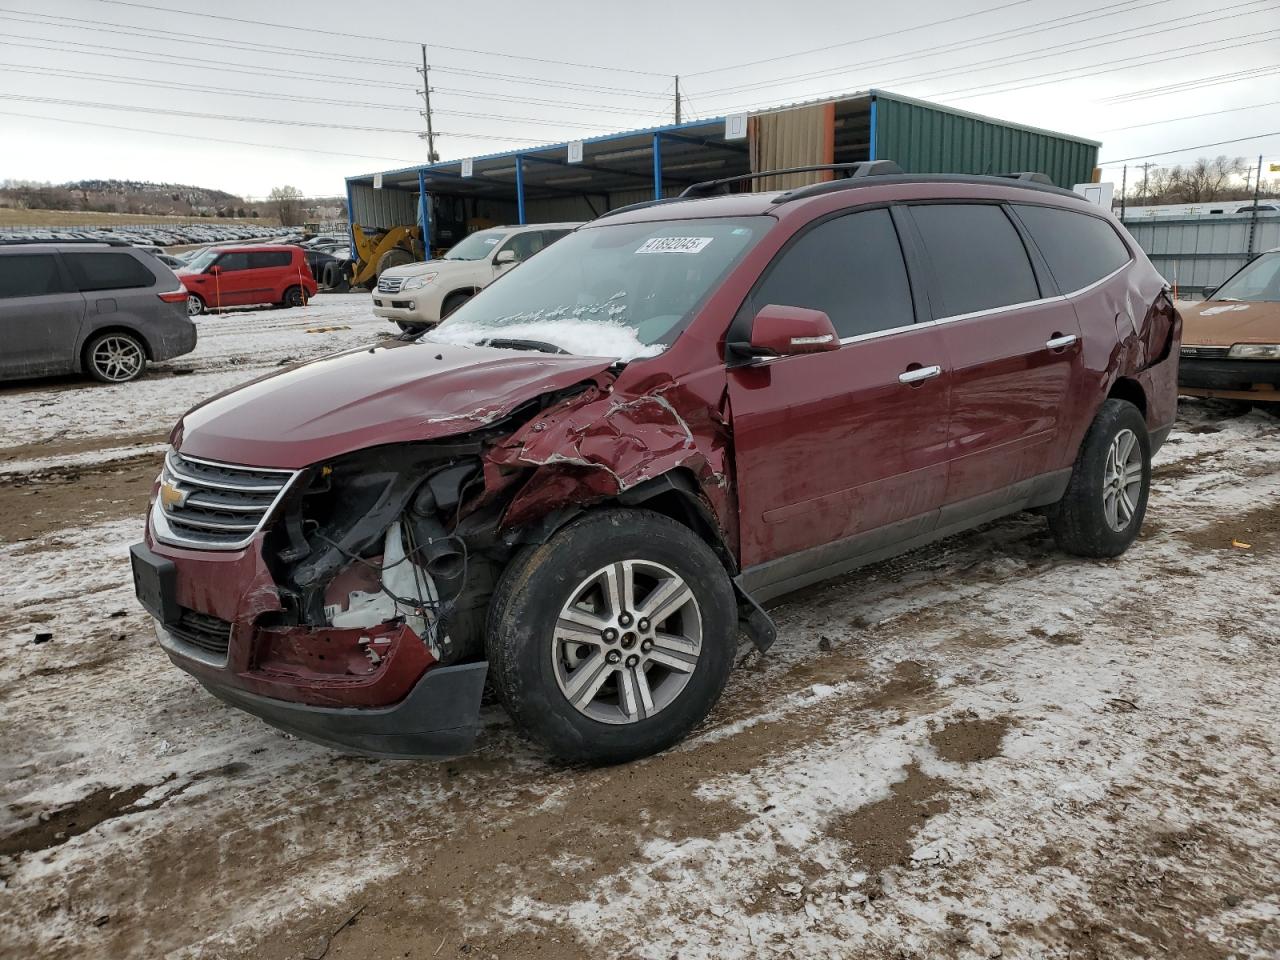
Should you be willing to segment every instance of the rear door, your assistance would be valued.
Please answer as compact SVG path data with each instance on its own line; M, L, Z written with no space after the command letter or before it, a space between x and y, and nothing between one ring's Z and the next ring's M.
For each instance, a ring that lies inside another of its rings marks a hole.
M76 366L76 352L85 310L85 298L72 287L54 252L0 254L0 377L36 376L73 371Z
M1072 306L1059 296L1037 253L1029 250L1017 225L1000 204L943 202L912 205L910 210L931 276L930 301L952 368L949 444L950 465L945 500L950 505L972 505L976 514L1000 508L1003 497L1021 495L1009 487L1055 469L1063 426L1071 421L1062 412L1079 371L1080 331ZM947 522L961 518L948 513Z
M877 530L885 544L931 531L945 490L949 377L941 334L930 324L916 323L919 312L892 212L884 207L841 214L806 228L771 263L736 319L730 339L747 339L754 314L769 303L825 310L842 340L838 350L729 367L728 376L740 517L741 560L754 590L769 584L799 585L807 574L875 549Z
M295 267L293 251L289 250L255 251L249 253L249 265L252 284L251 291L255 298L253 302L277 302L283 299L284 290L289 287L305 283L305 279L310 277L309 269L304 271L302 263Z

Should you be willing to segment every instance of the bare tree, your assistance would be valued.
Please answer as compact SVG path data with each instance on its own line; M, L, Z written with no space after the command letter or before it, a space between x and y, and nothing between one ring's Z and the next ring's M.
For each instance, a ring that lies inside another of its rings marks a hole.
M301 224L303 219L303 193L295 187L287 185L273 188L269 195L269 201L273 206L282 226L296 226Z
M1212 201L1221 198L1233 177L1242 176L1248 167L1243 157L1231 158L1221 155L1213 159L1200 158L1185 168L1175 167L1175 190L1180 196L1176 202L1192 203Z

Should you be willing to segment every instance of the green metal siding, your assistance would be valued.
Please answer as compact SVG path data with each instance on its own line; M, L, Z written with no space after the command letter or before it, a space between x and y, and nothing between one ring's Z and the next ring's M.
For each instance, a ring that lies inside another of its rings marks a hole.
M1050 133L1016 127L907 100L876 93L876 158L895 161L908 173L934 173L995 174L1028 171L1045 172L1057 185L1068 188L1090 180L1097 160L1097 144Z

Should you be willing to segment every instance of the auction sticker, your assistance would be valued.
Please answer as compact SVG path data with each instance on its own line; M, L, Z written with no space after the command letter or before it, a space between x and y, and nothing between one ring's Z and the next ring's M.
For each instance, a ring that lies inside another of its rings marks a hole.
M639 254L664 253L695 254L699 253L711 243L714 238L708 237L657 237L646 240L635 252Z

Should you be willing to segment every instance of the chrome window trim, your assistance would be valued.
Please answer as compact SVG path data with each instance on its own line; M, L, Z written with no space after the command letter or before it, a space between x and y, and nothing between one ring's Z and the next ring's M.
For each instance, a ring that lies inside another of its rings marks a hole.
M233 542L221 543L211 543L189 539L175 532L164 513L161 498L157 496L152 504L149 516L153 535L158 542L187 549L218 551L239 550L250 544L253 540L271 520L280 503L293 486L303 471L225 463L185 455L172 449L166 452L164 469L161 474L161 480L166 470L178 480L186 479L180 472L172 470L170 456L176 454L186 460L217 468L238 468L255 472L280 474L285 476L277 494L263 512L261 520L246 536ZM202 484L217 488L218 484L194 479L187 479L189 483ZM245 486L235 487L227 485L227 489L254 492L254 488ZM271 488L259 489L255 492L269 492Z

